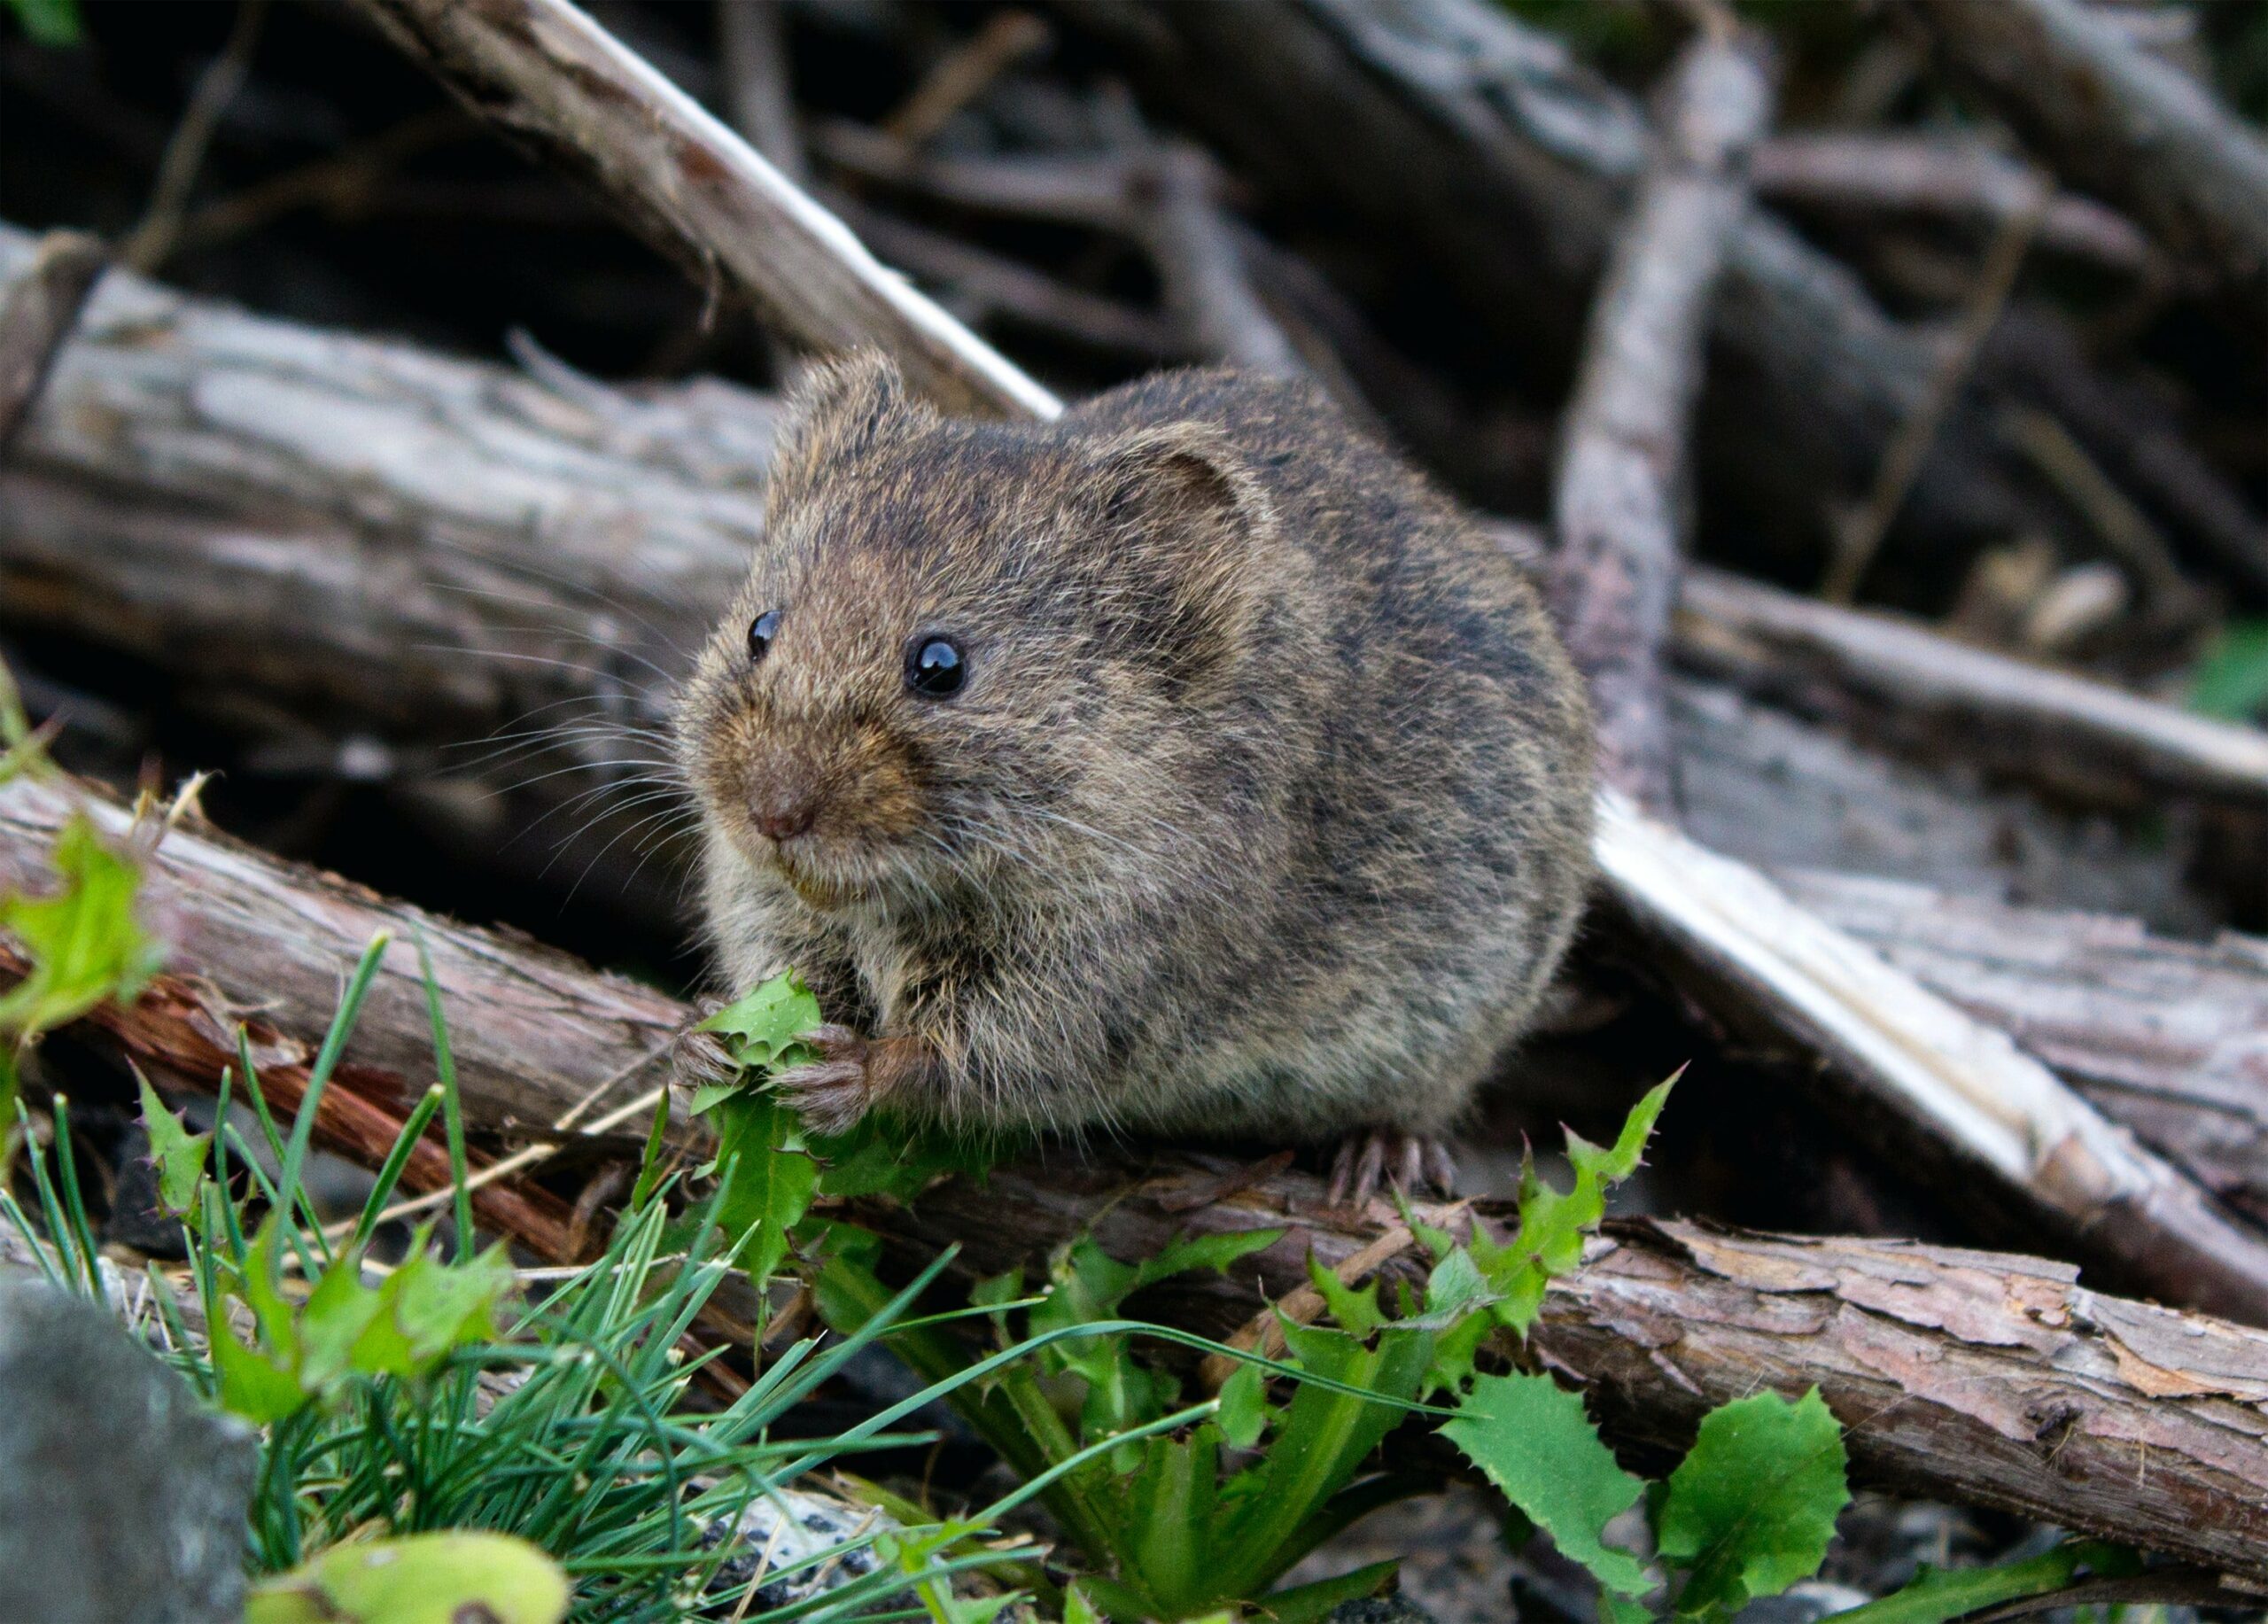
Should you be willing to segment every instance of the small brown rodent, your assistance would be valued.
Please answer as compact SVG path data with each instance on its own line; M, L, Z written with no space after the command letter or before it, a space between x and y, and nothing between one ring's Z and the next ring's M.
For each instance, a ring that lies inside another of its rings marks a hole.
M1419 1156L1528 1020L1574 929L1588 876L1591 754L1583 691L1526 580L1453 505L1308 386L1211 370L1163 374L1109 392L1045 425L950 420L908 396L888 361L867 354L816 367L792 395L768 489L768 530L746 585L680 701L679 750L703 811L707 931L734 987L796 966L834 1021L818 1062L779 1080L811 1126L839 1131L872 1107L963 1129L1115 1130L1363 1146L1362 1185L1440 1169Z

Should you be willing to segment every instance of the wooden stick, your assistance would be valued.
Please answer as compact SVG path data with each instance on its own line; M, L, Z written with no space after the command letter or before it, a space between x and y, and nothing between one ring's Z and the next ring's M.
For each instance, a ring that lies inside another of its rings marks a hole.
M1759 144L1751 159L1751 177L1759 194L1777 202L1815 204L1840 209L2001 223L2032 208L2039 182L2028 167L1979 140L1870 131L1807 131L1774 136ZM2037 232L2039 246L2092 260L2132 273L2147 268L2152 253L2148 240L2128 218L2087 198L2060 192L2047 206Z
M1046 416L1060 408L1051 394L877 261L843 225L672 83L565 0L354 0L358 7L478 113L595 185L643 233L716 291L729 289L751 300L768 320L822 351L880 342L899 358L912 382L960 410Z
M1665 650L1682 545L1687 423L1701 380L1701 348L1708 308L1729 234L1746 203L1741 161L1769 118L1771 94L1765 66L1754 46L1710 30L1689 45L1669 74L1658 148L1613 251L1590 321L1582 366L1564 429L1553 513L1557 545L1550 571L1550 596L1571 653L1588 680L1597 718L1600 776L1651 811L1665 814L1672 804L1670 735L1664 694Z
M1627 1445L1682 1441L1705 1408L1766 1383L1792 1394L1816 1383L1846 1427L1853 1465L1866 1481L2031 1515L2256 1579L2268 1578L2268 1334L2083 1290L2063 1263L1896 1242L1732 1236L1683 1224L1618 1228L1579 1273L1550 1292L1533 1346L1545 1364L1591 1388L1615 1439ZM324 1140L374 1163L384 1146L364 1142L348 1112L397 1123L431 1081L431 1045L413 939L429 943L450 1024L468 1123L485 1142L555 1123L606 1083L625 1097L642 1085L653 1051L691 1012L670 999L518 940L457 926L183 824L167 834L147 869L146 910L173 947L167 967L137 1006L90 1017L142 1064L208 1091L232 1059L234 1022L249 1018L265 1084L282 1081L321 1038L343 977L378 929L396 935L318 1118ZM1146 1312L1221 1335L1304 1285L1309 1251L1334 1269L1379 1243L1388 1225L1324 1206L1319 1180L1278 1170L1251 1183L1216 1160L1183 1155L1091 1161L1060 1152L971 1181L941 1183L911 1208L869 1199L850 1210L904 1253L925 1257L957 1240L968 1274L1042 1269L1051 1250L1086 1232L1118 1258L1153 1255L1177 1233L1280 1228L1284 1238L1223 1276L1182 1276L1145 1297ZM76 806L114 835L129 822L123 807L21 777L0 789L0 889L40 884L49 841ZM566 1245L555 1200L502 1182L478 1193L485 1219L549 1255ZM23 969L0 948L0 981Z
M2268 1239L2233 1221L2194 1183L2109 1121L2004 1033L1977 1022L1840 929L1800 906L1758 871L1706 851L1641 814L1610 791L1602 800L1597 857L1616 903L1672 952L1681 984L1736 1030L1761 1025L1802 1041L1867 1107L1905 1125L1972 1174L1989 1177L2130 1278L2179 1290L2179 1300L2268 1325Z
M1144 90L1207 140L1282 209L1328 208L1395 262L1423 261L1481 344L1541 379L1572 374L1584 308L1649 152L1650 128L1636 101L1586 68L1561 42L1487 0L1256 0L1225 6L1161 0L1054 0L1059 11L1116 53ZM1829 497L1861 485L1895 429L1925 392L1935 355L1922 338L1888 318L1852 273L1764 209L1747 209L1735 228L1709 329L1720 375L1738 377L1737 394L1697 419L1697 454L1709 473L1774 527L1780 544L1824 550ZM1939 439L1918 479L1909 519L1920 531L1984 542L2023 522L2052 523L2051 504L2029 505L2020 473L1988 437L1962 427Z

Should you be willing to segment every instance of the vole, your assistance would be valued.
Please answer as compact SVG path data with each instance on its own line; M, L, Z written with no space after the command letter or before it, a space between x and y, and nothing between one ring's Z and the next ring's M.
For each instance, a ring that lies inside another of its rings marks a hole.
M1577 924L1588 876L1592 752L1584 692L1526 581L1455 505L1307 385L1213 369L1164 373L1102 393L1047 424L950 420L910 396L888 360L869 353L816 366L789 396L767 489L767 530L745 585L679 698L677 746L702 814L706 930L726 979L736 988L795 966L835 1023L817 1036L824 1058L776 1080L811 1128L840 1132L872 1109L964 1131L1126 1131L1339 1146L1334 1192L1449 1177L1438 1141L1532 1014Z

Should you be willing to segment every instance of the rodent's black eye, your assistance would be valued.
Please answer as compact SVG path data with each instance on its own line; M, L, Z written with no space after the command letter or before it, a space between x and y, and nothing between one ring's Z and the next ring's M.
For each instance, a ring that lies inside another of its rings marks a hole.
M959 643L948 637L928 635L918 637L909 648L905 676L907 686L915 692L930 698L947 698L960 690L967 678L967 662Z
M781 614L777 610L770 610L757 617L750 626L748 634L748 651L751 663L761 661L768 652L778 633Z

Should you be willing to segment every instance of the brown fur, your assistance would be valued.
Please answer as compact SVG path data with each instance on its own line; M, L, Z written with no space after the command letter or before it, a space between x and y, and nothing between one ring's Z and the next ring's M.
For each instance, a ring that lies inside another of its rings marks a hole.
M1317 1141L1369 1128L1438 1133L1526 1022L1573 930L1588 879L1591 750L1581 689L1524 579L1449 502L1306 387L1210 370L1161 375L1105 394L1045 426L951 421L907 399L889 363L870 354L817 368L796 392L774 468L765 547L680 703L680 756L704 815L707 927L726 978L738 988L792 964L844 1024L805 1108L836 1127L870 1104L966 1128L1129 1129ZM903 676L910 641L946 632L962 641L967 684L944 702L909 693ZM811 831L780 846L758 831L751 809L782 796L815 810ZM782 618L768 656L750 659L747 626L772 609Z

